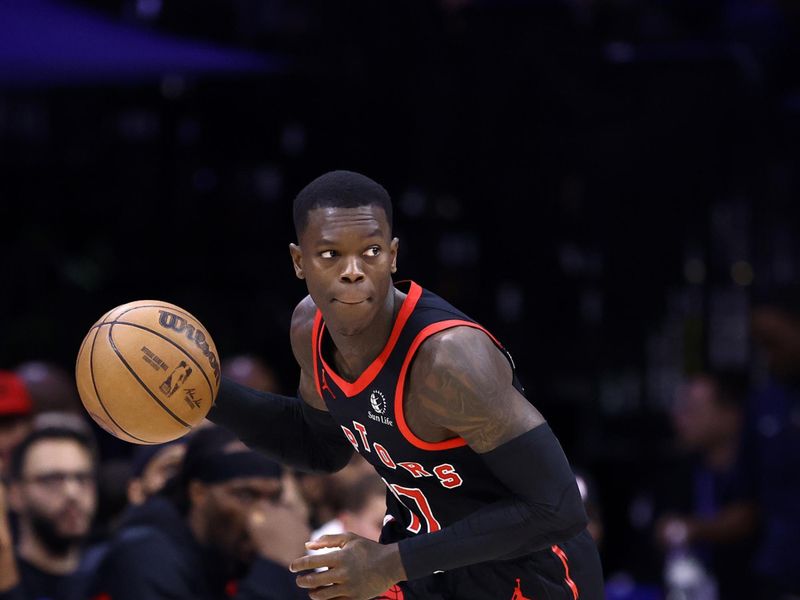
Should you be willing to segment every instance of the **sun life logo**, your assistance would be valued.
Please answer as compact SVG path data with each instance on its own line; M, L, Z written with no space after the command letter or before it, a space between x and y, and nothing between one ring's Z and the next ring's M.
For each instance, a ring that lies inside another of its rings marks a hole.
M387 401L383 393L375 388L370 395L370 403L372 410L367 410L367 416L372 420L385 425L394 426L393 420L386 415L387 409Z
M384 395L380 391L376 389L371 392L370 398L370 402L373 410L379 414L383 414L386 409L386 400Z

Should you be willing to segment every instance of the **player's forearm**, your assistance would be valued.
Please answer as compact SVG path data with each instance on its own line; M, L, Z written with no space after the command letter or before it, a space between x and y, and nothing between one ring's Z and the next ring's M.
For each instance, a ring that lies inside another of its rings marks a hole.
M399 547L404 567L410 580L439 570L446 570L480 562L509 558L544 549L569 539L584 529L588 521L573 472L548 426L545 424L482 456L492 471L513 492L509 498L490 504L439 531L400 541Z
M210 420L231 430L247 445L269 455L279 461L301 470L334 472L346 465L352 455L353 449L332 417L326 412L312 408L300 399L254 390L238 384L223 376L217 400L208 415Z
M547 548L571 538L586 527L587 522L577 514L569 518L553 514L549 508L536 509L522 502L510 500L494 503L439 531L410 538L399 542L400 553L408 578L413 579L427 575L438 570L447 570L472 564L494 560L507 559ZM547 522L549 526L542 528L542 522Z

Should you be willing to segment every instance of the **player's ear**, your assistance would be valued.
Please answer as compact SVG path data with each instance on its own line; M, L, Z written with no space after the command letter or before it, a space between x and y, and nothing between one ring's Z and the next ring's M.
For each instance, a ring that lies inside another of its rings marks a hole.
M391 267L391 272L394 273L397 271L397 256L399 245L399 239L396 237L392 239L390 246L390 251L392 260Z
M304 275L302 265L302 252L299 246L294 243L290 243L289 247L290 253L296 276L300 279L304 279Z

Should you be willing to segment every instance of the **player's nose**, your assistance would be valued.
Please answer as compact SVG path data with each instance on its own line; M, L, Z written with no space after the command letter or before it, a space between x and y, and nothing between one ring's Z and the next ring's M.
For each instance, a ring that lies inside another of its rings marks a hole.
M344 267L340 275L340 279L344 282L353 283L363 280L365 275L360 257L350 257L344 261Z

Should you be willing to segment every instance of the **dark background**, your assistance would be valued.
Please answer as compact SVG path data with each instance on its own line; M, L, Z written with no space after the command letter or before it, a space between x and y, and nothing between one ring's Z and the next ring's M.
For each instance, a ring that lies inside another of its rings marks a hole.
M754 291L794 279L800 266L796 233L800 120L799 13L794 2L774 0L660 0L422 1L138 0L51 2L6 2L26 18L0 22L0 38L31 40L31 56L0 42L0 163L0 369L38 358L71 367L83 336L94 321L113 306L137 299L162 299L189 309L212 333L223 358L244 351L260 354L278 368L286 391L293 391L297 375L288 344L289 316L306 289L293 275L286 246L293 240L291 197L311 179L332 168L359 170L386 185L396 204L395 229L401 241L398 279L410 278L442 295L490 329L511 350L530 396L554 426L574 464L594 476L607 523L604 556L606 570L637 569L637 490L670 456L670 430L664 412L682 375L707 367L743 367L760 373L747 330L747 305ZM189 59L170 63L146 47L160 34L187 45ZM190 48L196 43L240 53L210 64ZM86 18L80 29L57 21L72 10ZM93 22L126 29L133 37L93 31ZM245 54L269 58L258 67L243 60Z

